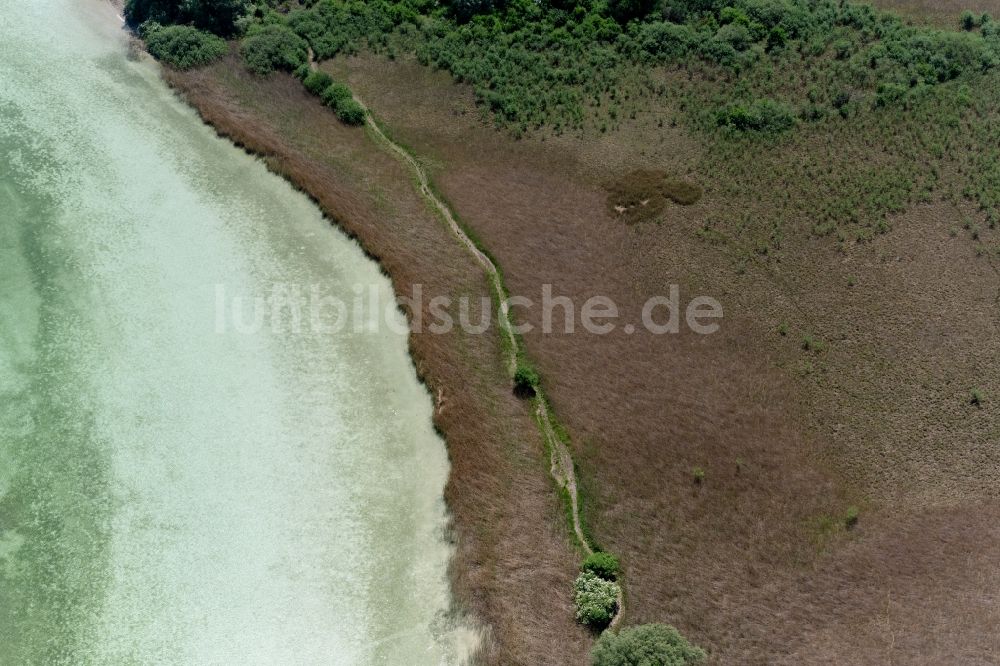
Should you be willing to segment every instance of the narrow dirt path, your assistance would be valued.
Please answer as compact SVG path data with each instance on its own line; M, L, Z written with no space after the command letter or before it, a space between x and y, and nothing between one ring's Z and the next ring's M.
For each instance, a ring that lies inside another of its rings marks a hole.
M509 372L513 377L520 351L520 344L514 332L507 305L507 297L500 273L493 261L479 249L458 223L449 207L432 190L425 170L411 154L388 137L375 121L363 102L355 96L356 101L365 109L367 126L378 140L402 158L416 176L420 192L435 208L441 215L454 235L466 246L487 273L497 300L501 304L499 320L503 331L508 341L507 351ZM592 549L583 531L580 519L577 484L572 456L565 444L555 431L546 398L540 387L537 387L535 400L537 421L551 453L551 473L559 485L568 491L572 510L573 528L580 546L586 554L593 554Z
M373 118L367 106L355 95L355 100L365 109L367 126L376 138L392 151L401 157L416 177L420 192L435 208L446 222L453 233L469 250L487 273L498 302L501 303L499 320L508 342L508 361L509 373L513 376L521 349L510 320L506 293L499 271L493 261L479 249L458 223L449 207L432 191L426 171L410 153L389 138ZM553 427L550 409L545 395L540 387L536 387L536 419L550 454L550 473L558 485L566 490L570 503L573 528L578 544L587 556L594 552L584 533L580 518L578 489L574 462L570 451ZM624 600L622 589L620 585L616 604L618 608L608 628L615 628L622 616Z
M355 95L354 100L365 110L366 125L376 140L400 157L414 175L421 195L431 203L444 220L452 232L469 251L486 272L497 302L501 304L498 317L504 335L507 340L508 371L513 378L521 348L510 318L506 292L500 272L488 255L481 251L460 225L449 206L434 193L426 171L416 158L389 137L378 124L363 101ZM569 498L574 532L579 546L587 556L594 552L584 533L580 517L578 488L573 459L570 451L553 427L551 411L544 393L540 387L536 387L535 414L542 435L550 454L550 473L558 485L566 490ZM609 626L613 628L621 617L624 599L619 587L618 609ZM312 70L318 69L310 48L309 61Z

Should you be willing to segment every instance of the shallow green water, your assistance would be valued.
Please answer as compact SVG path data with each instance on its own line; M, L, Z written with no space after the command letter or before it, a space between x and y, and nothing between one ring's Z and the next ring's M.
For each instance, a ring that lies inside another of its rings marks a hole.
M264 328L252 334L217 329L217 284L230 296L267 297L275 284L321 287L325 293L349 295L356 284L390 297L389 284L355 244L329 228L313 205L256 162L214 136L164 88L151 65L126 61L124 38L109 7L94 0L0 0L0 664L437 664L458 661L470 635L449 618L443 489L448 469L444 446L431 427L431 399L416 380L401 332L319 334Z

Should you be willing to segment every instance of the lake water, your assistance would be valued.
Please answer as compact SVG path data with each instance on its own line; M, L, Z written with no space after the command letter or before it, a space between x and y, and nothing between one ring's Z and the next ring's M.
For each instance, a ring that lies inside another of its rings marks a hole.
M457 664L472 635L450 616L443 489L448 471L446 449L431 425L432 400L415 376L401 324L371 332L323 333L264 325L251 334L219 318L219 298L266 298L289 286L349 299L358 289L391 299L390 284L354 243L332 228L309 201L250 157L214 136L160 81L154 64L126 59L126 41L111 7L93 0L0 0L0 664Z

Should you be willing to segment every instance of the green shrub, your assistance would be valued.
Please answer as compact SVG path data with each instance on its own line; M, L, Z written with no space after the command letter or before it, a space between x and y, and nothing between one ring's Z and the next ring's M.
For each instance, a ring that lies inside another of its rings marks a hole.
M574 583L574 601L576 609L576 618L579 622L595 628L601 628L609 624L617 609L617 600L620 589L619 585L612 581L606 580L593 573L585 571L579 575Z
M962 29L969 31L973 30L977 26L978 22L976 17L970 10L964 10L961 15L960 22Z
M140 37L144 40L148 39L148 37L158 30L162 29L163 25L155 20L148 20L137 26L137 31Z
M686 640L674 627L662 624L648 624L625 628L616 634L609 631L604 633L594 646L592 653L592 666L686 666L702 663L707 657L706 653Z
M146 47L154 57L178 69L187 69L207 64L223 56L227 51L227 43L221 38L189 26L152 27L147 25L145 32Z
M701 466L697 466L692 469L692 477L695 484L699 485L704 482L706 477L706 472Z
M638 30L636 40L641 51L655 62L667 62L679 60L695 49L699 42L699 34L690 26L664 22L644 23Z
M884 83L879 85L876 93L875 104L876 107L887 107L898 103L905 98L910 88L902 84L890 83Z
M519 363L515 371L514 378L514 386L515 390L519 395L532 396L535 394L535 390L540 384L541 380L539 375L535 369L529 365Z
M777 26L772 28L768 36L767 45L767 50L770 51L783 47L786 43L788 39L787 31L782 26Z
M826 346L825 342L818 338L808 334L803 336L801 344L803 350L820 354L826 350Z
M716 34L715 38L721 41L726 42L737 50L743 50L747 48L752 41L751 33L746 26L738 23L730 23L720 28Z
M644 17L652 11L656 4L655 0L608 0L608 8L612 16L621 23L625 23L632 19Z
M241 50L248 69L252 72L263 75L278 69L293 72L308 60L307 42L283 25L268 25L261 28L243 40Z
M851 42L847 40L838 40L833 45L834 55L839 60L845 60L850 56L852 48Z
M982 405L983 400L983 396L982 392L978 389L973 389L970 394L970 404L978 407Z
M581 566L581 570L592 573L606 580L616 580L620 570L620 565L618 559L610 553L604 552L594 552L585 559Z
M776 133L788 130L795 125L794 115L788 107L772 100L765 99L755 101L748 107L740 105L732 105L720 112L716 118L719 125L742 131L750 131L764 133Z
M340 120L349 125L363 125L365 121L366 116L364 108L357 102L351 98L345 98L338 101L335 107L336 114Z
M311 71L304 77L303 82L304 87L311 93L318 96L331 86L334 82L331 76L321 71Z
M332 83L322 92L320 96L324 104L336 109L338 104L343 100L352 99L353 95L348 87L340 83Z
M486 14L495 10L499 3L494 0L451 0L449 4L453 13L460 21L464 22L469 20L479 14Z
M852 529L858 523L860 511L857 506L849 506L845 514L844 522L846 529Z

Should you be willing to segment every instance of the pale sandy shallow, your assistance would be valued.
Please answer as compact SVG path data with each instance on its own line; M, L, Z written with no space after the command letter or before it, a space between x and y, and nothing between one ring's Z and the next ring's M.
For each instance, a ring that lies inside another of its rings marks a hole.
M446 569L450 553L442 494L448 471L445 446L431 426L431 399L413 372L401 319L376 333L321 334L264 328L253 334L218 330L218 284L227 297L267 297L279 283L350 297L354 288L373 289L388 303L391 286L355 244L329 227L312 204L249 157L217 138L165 89L152 65L126 62L124 40L110 5L95 2L0 0L0 337L0 663L460 664L475 635L451 615Z

